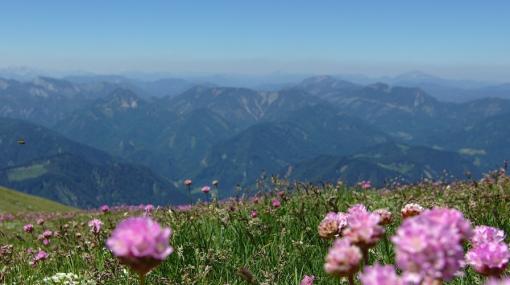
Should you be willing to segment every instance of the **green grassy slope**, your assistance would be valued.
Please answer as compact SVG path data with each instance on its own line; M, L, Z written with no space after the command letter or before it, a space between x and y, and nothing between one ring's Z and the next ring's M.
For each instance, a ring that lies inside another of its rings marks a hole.
M45 199L30 195L11 190L0 186L0 213L4 212L13 213L27 211L68 211L73 209L73 208Z

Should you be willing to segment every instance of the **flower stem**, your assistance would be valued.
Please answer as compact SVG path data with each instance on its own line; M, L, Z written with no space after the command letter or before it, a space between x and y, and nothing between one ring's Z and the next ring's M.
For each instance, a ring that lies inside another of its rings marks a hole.
M188 185L187 187L189 199L190 201L190 205L193 205L193 201L191 193L191 187Z
M354 275L352 274L351 273L348 277L348 281L349 285L355 285L354 279Z
M140 284L141 285L145 285L145 275L143 274L139 274Z
M369 261L369 255L368 248L366 247L362 247L362 251L364 266L367 266Z

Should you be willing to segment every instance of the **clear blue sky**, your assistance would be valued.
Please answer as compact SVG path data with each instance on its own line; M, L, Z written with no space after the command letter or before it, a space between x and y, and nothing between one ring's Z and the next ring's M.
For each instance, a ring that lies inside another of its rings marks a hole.
M337 0L327 1L276 0L230 1L213 0L209 1L111 1L99 0L71 1L67 0L29 1L10 0L0 3L0 67L21 65L48 69L114 72L127 70L187 72L192 71L262 73L276 71L297 72L334 73L356 72L372 74L393 73L413 69L420 69L453 76L510 78L510 1L431 0L423 1L400 0L390 1Z

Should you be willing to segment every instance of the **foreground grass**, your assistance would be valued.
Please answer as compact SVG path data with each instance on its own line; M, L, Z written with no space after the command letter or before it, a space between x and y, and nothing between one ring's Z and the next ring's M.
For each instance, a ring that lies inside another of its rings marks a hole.
M506 178L501 181L477 185L471 182L465 182L446 185L423 184L390 190L368 190L352 189L337 185L318 187L306 185L288 185L282 182L272 187L286 193L280 208L273 208L270 203L274 193L264 193L258 203L245 201L197 206L188 211L178 211L167 208L159 208L151 215L163 225L172 227L174 234L170 241L175 251L166 261L148 276L147 284L298 284L304 274L317 276L316 284L344 284L338 280L325 274L323 268L324 259L331 242L319 239L316 227L328 211L344 211L355 203L363 203L371 210L387 207L394 215L394 220L386 229L387 235L370 253L370 262L393 263L394 253L389 239L401 222L399 211L407 203L414 202L430 208L436 206L457 208L476 225L483 224L498 227L510 233L510 184ZM136 275L124 269L104 246L105 240L118 222L128 216L142 215L142 211L118 211L104 214L98 212L80 213L71 218L55 217L45 224L44 228L59 232L60 237L54 237L46 247L33 236L22 232L23 217L0 225L0 245L11 244L13 248L12 254L0 257L0 281L6 284L37 284L44 278L59 272L71 272L95 281L99 284L137 284ZM27 248L42 249L50 254L50 258L34 267L28 265L33 255L26 254ZM465 275L447 284L480 284L483 280L468 268ZM102 234L98 237L90 233L86 224L91 218L99 218L105 223ZM257 218L250 217L253 210L257 211ZM254 281L250 283L246 281L252 273ZM42 232L43 227L36 226L36 233Z
M32 211L33 212L68 211L73 210L73 208L45 199L11 190L0 186L0 213L12 213Z

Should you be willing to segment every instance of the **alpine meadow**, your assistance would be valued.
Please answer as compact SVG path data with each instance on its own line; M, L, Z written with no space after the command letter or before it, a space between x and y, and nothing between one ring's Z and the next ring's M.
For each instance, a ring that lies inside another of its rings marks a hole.
M0 285L323 285L510 285L510 167L510 2L500 0L489 3L462 1L296 1L242 1L222 0L198 3L187 1L32 1L6 1L0 5Z

